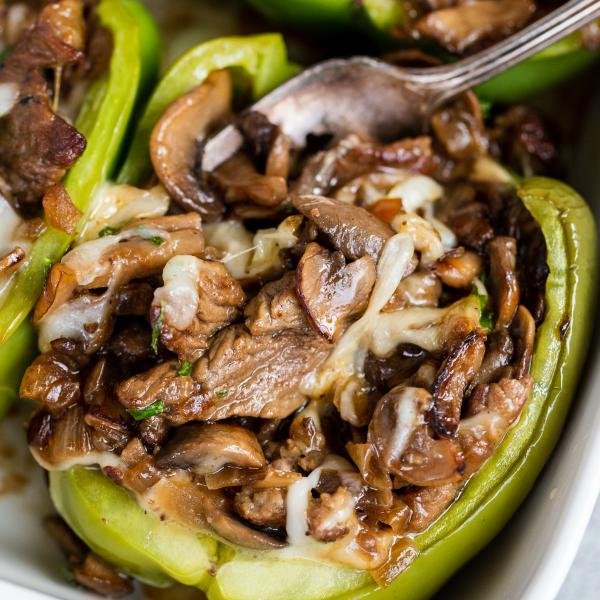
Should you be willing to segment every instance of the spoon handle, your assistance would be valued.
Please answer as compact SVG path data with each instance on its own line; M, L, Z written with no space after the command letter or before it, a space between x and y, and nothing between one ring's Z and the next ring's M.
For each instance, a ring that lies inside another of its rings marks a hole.
M596 19L600 17L600 0L571 0L516 34L493 46L457 63L440 67L411 70L411 79L429 88L434 98L434 104L438 105L453 96L487 80L529 57Z

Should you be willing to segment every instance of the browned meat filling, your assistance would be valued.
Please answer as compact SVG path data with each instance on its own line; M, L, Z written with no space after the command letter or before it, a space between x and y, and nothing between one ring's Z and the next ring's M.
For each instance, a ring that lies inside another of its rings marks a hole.
M432 40L447 51L457 54L466 54L474 52L501 40L523 28L560 4L559 0L405 0L404 4L409 23L396 35L404 37L421 38ZM593 47L598 47L598 37L594 27L587 27L584 39Z
M35 313L43 352L26 371L20 394L40 405L29 426L29 442L36 458L48 468L60 468L75 461L97 465L117 483L132 491L164 516L213 533L230 543L256 549L278 549L290 543L329 560L369 571L383 584L414 555L409 536L429 526L453 500L469 478L493 452L526 403L533 383L529 374L536 327L544 316L545 248L539 228L518 201L508 175L494 159L506 152L502 128L515 126L514 116L486 130L475 97L469 94L433 117L432 137L406 138L384 145L350 135L307 157L264 117L249 112L236 121L246 142L237 155L211 173L185 173L196 194L182 202L180 174L169 156L155 170L174 201L196 211L135 219L116 232L77 244L50 273ZM121 583L90 555L77 561L77 580L98 590ZM192 94L203 102L220 88L227 95L227 76L218 75ZM172 143L174 133L163 118L155 131L156 144ZM181 102L167 109L178 132ZM523 144L520 159L540 148ZM228 113L228 100L216 112ZM212 220L203 224L197 212Z

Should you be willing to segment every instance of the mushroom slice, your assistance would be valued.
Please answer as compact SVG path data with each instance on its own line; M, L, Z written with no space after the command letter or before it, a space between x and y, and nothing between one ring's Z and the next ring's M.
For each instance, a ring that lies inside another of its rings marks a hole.
M453 347L441 366L432 386L433 406L431 413L431 421L434 429L440 436L451 437L455 435L459 424L464 393L480 369L485 353L485 336L475 330Z
M198 140L205 138L211 129L226 118L230 111L232 96L232 88L231 77L227 71L216 71L207 77L205 82L179 98L168 107L156 124L152 132L150 142L150 155L156 174L173 199L185 208L199 212L205 220L212 221L219 217L224 210L224 205L195 174L195 170L198 154Z
M460 2L458 6L452 6L435 10L417 21L416 28L421 35L432 38L450 52L461 54L472 48L495 40L504 38L523 27L530 19L536 9L534 0L482 0L475 2Z
M472 385L483 383L487 383L498 380L510 367L508 367L512 359L514 351L514 344L511 336L505 329L491 334L488 339L488 346L480 369L473 381Z
M330 341L335 341L345 328L348 319L363 312L366 308L376 277L376 268L371 258L367 255L347 265L342 252L331 253L316 243L309 243L298 265L297 274L297 293L317 330Z
M447 253L441 258L440 258L435 266L435 272L445 285L455 288L468 288L472 283L475 277L479 276L483 269L483 262L480 256L475 253L470 251L466 251L462 246Z
M393 236L393 230L387 225L368 211L360 207L347 204L341 201L321 196L304 195L293 197L292 202L298 211L316 224L319 229L328 237L337 250L341 251L347 259L355 260L367 255L377 261L387 240Z
M419 425L416 429L400 460L394 463L392 473L406 483L419 486L436 486L458 481L462 479L464 471L464 457L459 443L452 439L433 439L430 430L426 425Z
M391 355L384 357L380 357L371 352L367 354L364 367L367 381L377 387L379 391L385 392L398 385L404 380L413 375L427 358L429 354L417 345L411 344L400 344Z
M213 474L228 466L232 466L245 469L259 469L266 466L266 461L261 448L253 432L241 426L219 423L201 424L193 423L179 428L172 439L158 452L156 465L160 468L177 468L190 469L201 475Z
M202 532L212 531L227 541L250 549L265 550L286 546L284 542L247 526L235 517L232 504L228 497L221 490L210 490L195 481L187 474L181 471L170 477L163 477L144 494L146 504L168 519L185 524Z
M400 460L409 444L416 428L423 423L423 416L429 408L431 403L431 395L425 390L421 388L400 386L393 389L381 398L376 407L368 429L368 441L374 445L380 460L388 472L398 472Z
M515 238L499 236L493 239L488 246L490 261L490 275L497 315L496 329L508 327L512 321L519 304L520 290L516 268L517 244Z
M512 376L517 379L524 377L529 372L533 354L536 330L534 318L525 306L521 305L517 310L511 328L511 333L515 342L515 353L514 364L512 368Z

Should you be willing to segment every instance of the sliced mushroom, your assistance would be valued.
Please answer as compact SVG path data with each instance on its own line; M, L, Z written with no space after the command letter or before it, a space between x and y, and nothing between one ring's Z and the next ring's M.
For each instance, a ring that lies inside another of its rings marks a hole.
M6 253L0 257L0 276L6 275L15 269L19 265L21 264L25 257L26 253L24 249L18 246L16 246L10 250Z
M196 482L182 472L169 478L163 477L153 486L149 489L145 496L146 502L160 511L162 515L177 522L186 524L200 531L212 530L219 536L234 544L238 544L249 549L266 550L285 546L285 542L249 527L240 521L234 515L230 499L220 490L210 490Z
M416 429L400 461L393 463L393 474L397 476L402 483L420 486L436 486L461 480L464 472L464 457L460 446L454 439L434 439L426 425L420 425Z
M447 154L453 159L460 161L471 160L487 152L488 142L478 97L472 92L467 92L435 112L431 119L431 125L438 140L442 145Z
M355 260L367 255L376 262L386 242L394 233L392 229L368 211L360 207L347 204L341 201L321 196L306 196L294 196L292 201L296 209L306 217L314 222L317 226L330 240L337 250L341 251L347 259Z
M176 433L158 453L156 464L158 468L177 468L190 469L201 475L213 474L227 466L232 466L245 469L259 469L267 465L261 448L254 434L248 429L241 426L221 423L199 424L193 423L177 429Z
M227 117L231 109L232 93L231 77L227 71L216 71L208 76L205 82L179 98L168 107L156 124L152 132L150 142L150 154L156 174L173 199L186 209L197 211L209 222L218 218L224 210L224 205L195 173L196 163L198 156L198 141L206 137L210 130Z
M405 380L416 372L420 365L428 358L428 353L420 347L413 344L400 344L390 356L384 357L380 357L370 352L367 355L364 367L366 379L371 383L377 387L379 391L386 392L399 385Z
M371 258L367 255L347 265L342 252L331 253L316 243L309 243L298 265L297 272L297 293L317 330L329 340L334 341L339 337L351 317L358 315L366 309L371 291L376 280L376 268Z
M399 464L404 453L409 445L417 427L423 422L423 416L431 406L431 396L425 389L400 386L391 390L379 400L369 426L368 433L368 442L373 444L382 463L389 472L396 473L400 470Z
M440 435L446 437L454 436L459 426L463 397L468 386L476 376L481 366L485 352L485 336L475 330L452 348L449 354L442 364L437 374L432 387L433 405L431 413L431 420L434 430Z
M488 338L488 344L484 358L480 368L472 383L474 385L482 383L487 383L498 380L503 373L505 373L513 357L514 349L513 339L506 330L501 330L491 334Z
M467 288L472 285L474 278L479 276L483 269L483 261L479 255L461 247L447 253L439 260L435 266L435 272L445 285L455 288Z
M490 261L490 275L496 312L496 328L500 329L509 326L518 308L520 296L520 288L516 269L517 243L515 238L499 236L493 239L488 246Z
M103 596L114 598L119 598L133 593L134 587L132 579L120 572L113 566L109 564L95 554L90 552L80 564L73 565L73 575L77 583Z
M53 414L58 414L78 402L81 396L80 365L70 356L52 350L38 356L25 372L19 390L20 397L36 402Z
M525 306L520 305L513 320L511 328L511 333L515 342L515 355L514 364L512 370L512 377L516 379L522 378L529 372L531 364L534 348L536 330L534 318Z

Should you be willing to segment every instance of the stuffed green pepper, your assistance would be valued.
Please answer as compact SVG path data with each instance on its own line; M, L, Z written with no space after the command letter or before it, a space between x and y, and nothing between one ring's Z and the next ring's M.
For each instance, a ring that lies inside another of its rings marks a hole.
M133 199L115 213L110 192L100 199L93 227L51 268L34 313L40 353L23 376L19 395L38 404L28 427L28 441L34 457L49 473L50 494L61 519L52 523L77 582L107 595L124 595L133 590L131 576L158 587L177 582L202 589L211 600L366 598L417 598L431 596L452 573L497 533L529 491L560 432L585 354L595 286L595 227L586 203L571 189L554 179L515 176L516 156L530 167L539 159L531 145L516 151L506 118L485 126L476 97L469 92L431 116L430 134L373 139L360 134L360 123L349 118L347 134L332 136L321 130L302 139L292 134L299 112L293 101L273 120L257 110L234 111L239 78L258 84L257 70L235 59L233 47L252 57L265 46L250 38L193 49L159 86L141 119L129 164L132 180L120 183ZM217 162L211 135L227 122L237 133L239 147ZM270 88L283 71L274 38L260 61Z
M251 4L269 18L296 28L325 34L354 35L358 32L373 38L384 48L418 48L447 61L469 55L509 36L560 5L559 1L544 2L539 0L478 0L474 2L427 2L407 0L366 0L360 3L353 0L289 0L285 2L270 0L250 0ZM598 58L600 43L600 25L595 23L556 43L523 63L512 68L478 88L478 93L487 100L503 102L515 102L548 89L584 70Z
M100 186L115 173L131 114L140 97L155 77L158 65L158 38L154 24L144 8L134 0L103 0L91 7L78 0L63 0L48 3L38 12L20 3L4 8L4 55L0 70L2 102L0 121L1 238L0 279L0 359L3 373L0 415L15 396L13 385L31 357L36 345L27 318L37 299L51 265L58 261L80 229L91 201Z

